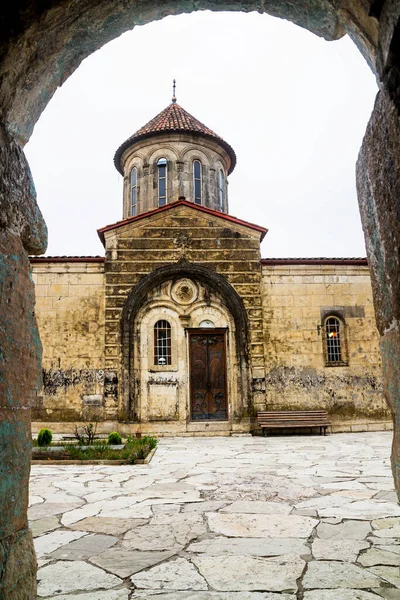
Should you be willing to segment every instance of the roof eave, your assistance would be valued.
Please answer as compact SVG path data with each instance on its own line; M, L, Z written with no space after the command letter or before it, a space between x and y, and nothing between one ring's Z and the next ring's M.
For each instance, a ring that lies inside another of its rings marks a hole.
M147 139L152 138L166 134L176 133L192 135L212 140L221 146L228 154L231 163L228 172L228 176L232 173L236 165L237 160L235 152L231 146L221 138L206 133L194 131L189 131L185 129L169 129L171 130L156 131L142 134L134 138L130 138L123 143L116 151L114 157L114 164L118 172L124 177L124 174L121 163L122 157L125 151L138 142Z
M179 200L177 201L140 214L136 216L111 224L97 230L98 235L104 247L105 245L105 232L113 230L155 215L171 209L171 208L179 206L186 206L195 210L224 219L233 223L239 225L258 231L260 234L260 243L262 242L269 229L247 222L222 212L215 211L206 207L200 206L186 200Z

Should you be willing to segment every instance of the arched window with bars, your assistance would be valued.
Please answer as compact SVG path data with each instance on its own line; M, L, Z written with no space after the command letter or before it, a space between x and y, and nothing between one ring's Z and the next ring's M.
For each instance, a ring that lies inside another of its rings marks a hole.
M171 363L171 326L169 322L165 320L158 320L154 326L154 364L159 366L170 365Z
M343 325L340 319L335 316L329 316L325 318L325 332L326 354L326 364L332 365L344 362L344 357L343 337L342 333Z
M137 214L137 168L133 167L131 171L131 179L130 177L131 185L131 216L136 216Z
M198 160L193 160L193 195L195 203L201 205L202 203L202 163Z
M157 161L158 175L158 205L159 207L163 206L167 204L167 170L168 162L166 158L161 158Z

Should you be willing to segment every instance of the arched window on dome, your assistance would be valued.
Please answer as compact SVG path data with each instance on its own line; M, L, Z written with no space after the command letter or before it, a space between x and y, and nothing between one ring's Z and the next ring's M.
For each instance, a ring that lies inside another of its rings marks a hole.
M157 161L158 175L158 206L163 206L167 204L167 168L168 162L166 158L161 158Z
M154 364L161 366L171 364L171 326L169 322L165 320L158 320L154 326Z
M329 315L324 319L325 343L325 352L326 364L331 366L343 364L345 360L344 333L344 325L341 320L336 316Z
M218 173L218 197L219 205L218 205L220 210L223 211L225 203L225 179L223 171L220 169Z
M133 167L131 171L131 216L136 216L137 214L137 168Z
M198 160L193 160L193 194L195 203L201 205L202 201L202 163Z

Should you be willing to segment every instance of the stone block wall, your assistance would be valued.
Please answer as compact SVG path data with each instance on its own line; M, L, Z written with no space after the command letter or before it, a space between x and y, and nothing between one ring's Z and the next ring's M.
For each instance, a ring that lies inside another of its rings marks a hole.
M104 263L102 259L76 262L72 260L31 259L36 293L36 310L43 350L43 387L39 395L37 408L33 412L33 420L55 422L89 420L95 416L101 418L106 416L105 398L111 375L106 373L104 367Z
M383 394L382 375L378 333L376 328L369 271L367 266L352 264L334 265L324 264L306 265L274 264L266 260L263 269L263 304L266 370L265 385L266 391L264 409L325 409L329 412L337 430L349 430L362 424L369 424L365 429L373 427L375 423L391 425L391 415ZM323 318L329 313L343 315L345 325L342 338L347 364L342 366L327 365L324 350L324 335Z
M122 362L120 333L123 310L131 290L141 279L159 268L178 263L183 260L193 264L197 264L223 276L240 296L246 310L250 330L249 351L252 378L261 378L264 372L263 328L261 306L260 238L262 228L258 231L214 215L181 203L172 204L166 211L147 215L139 220L128 222L119 227L104 232L106 249L106 265L105 269L106 287L105 328L106 333L105 368L111 371L120 371ZM127 407L123 407L120 398L119 405L126 413ZM121 413L120 418L124 421L128 416ZM119 385L119 394L124 393Z

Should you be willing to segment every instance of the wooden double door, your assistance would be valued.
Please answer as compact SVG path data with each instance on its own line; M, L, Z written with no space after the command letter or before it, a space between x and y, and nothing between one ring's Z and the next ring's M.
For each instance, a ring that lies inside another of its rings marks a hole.
M226 331L222 329L198 329L189 331L190 407L192 421L217 420L228 420L228 413L226 371Z

